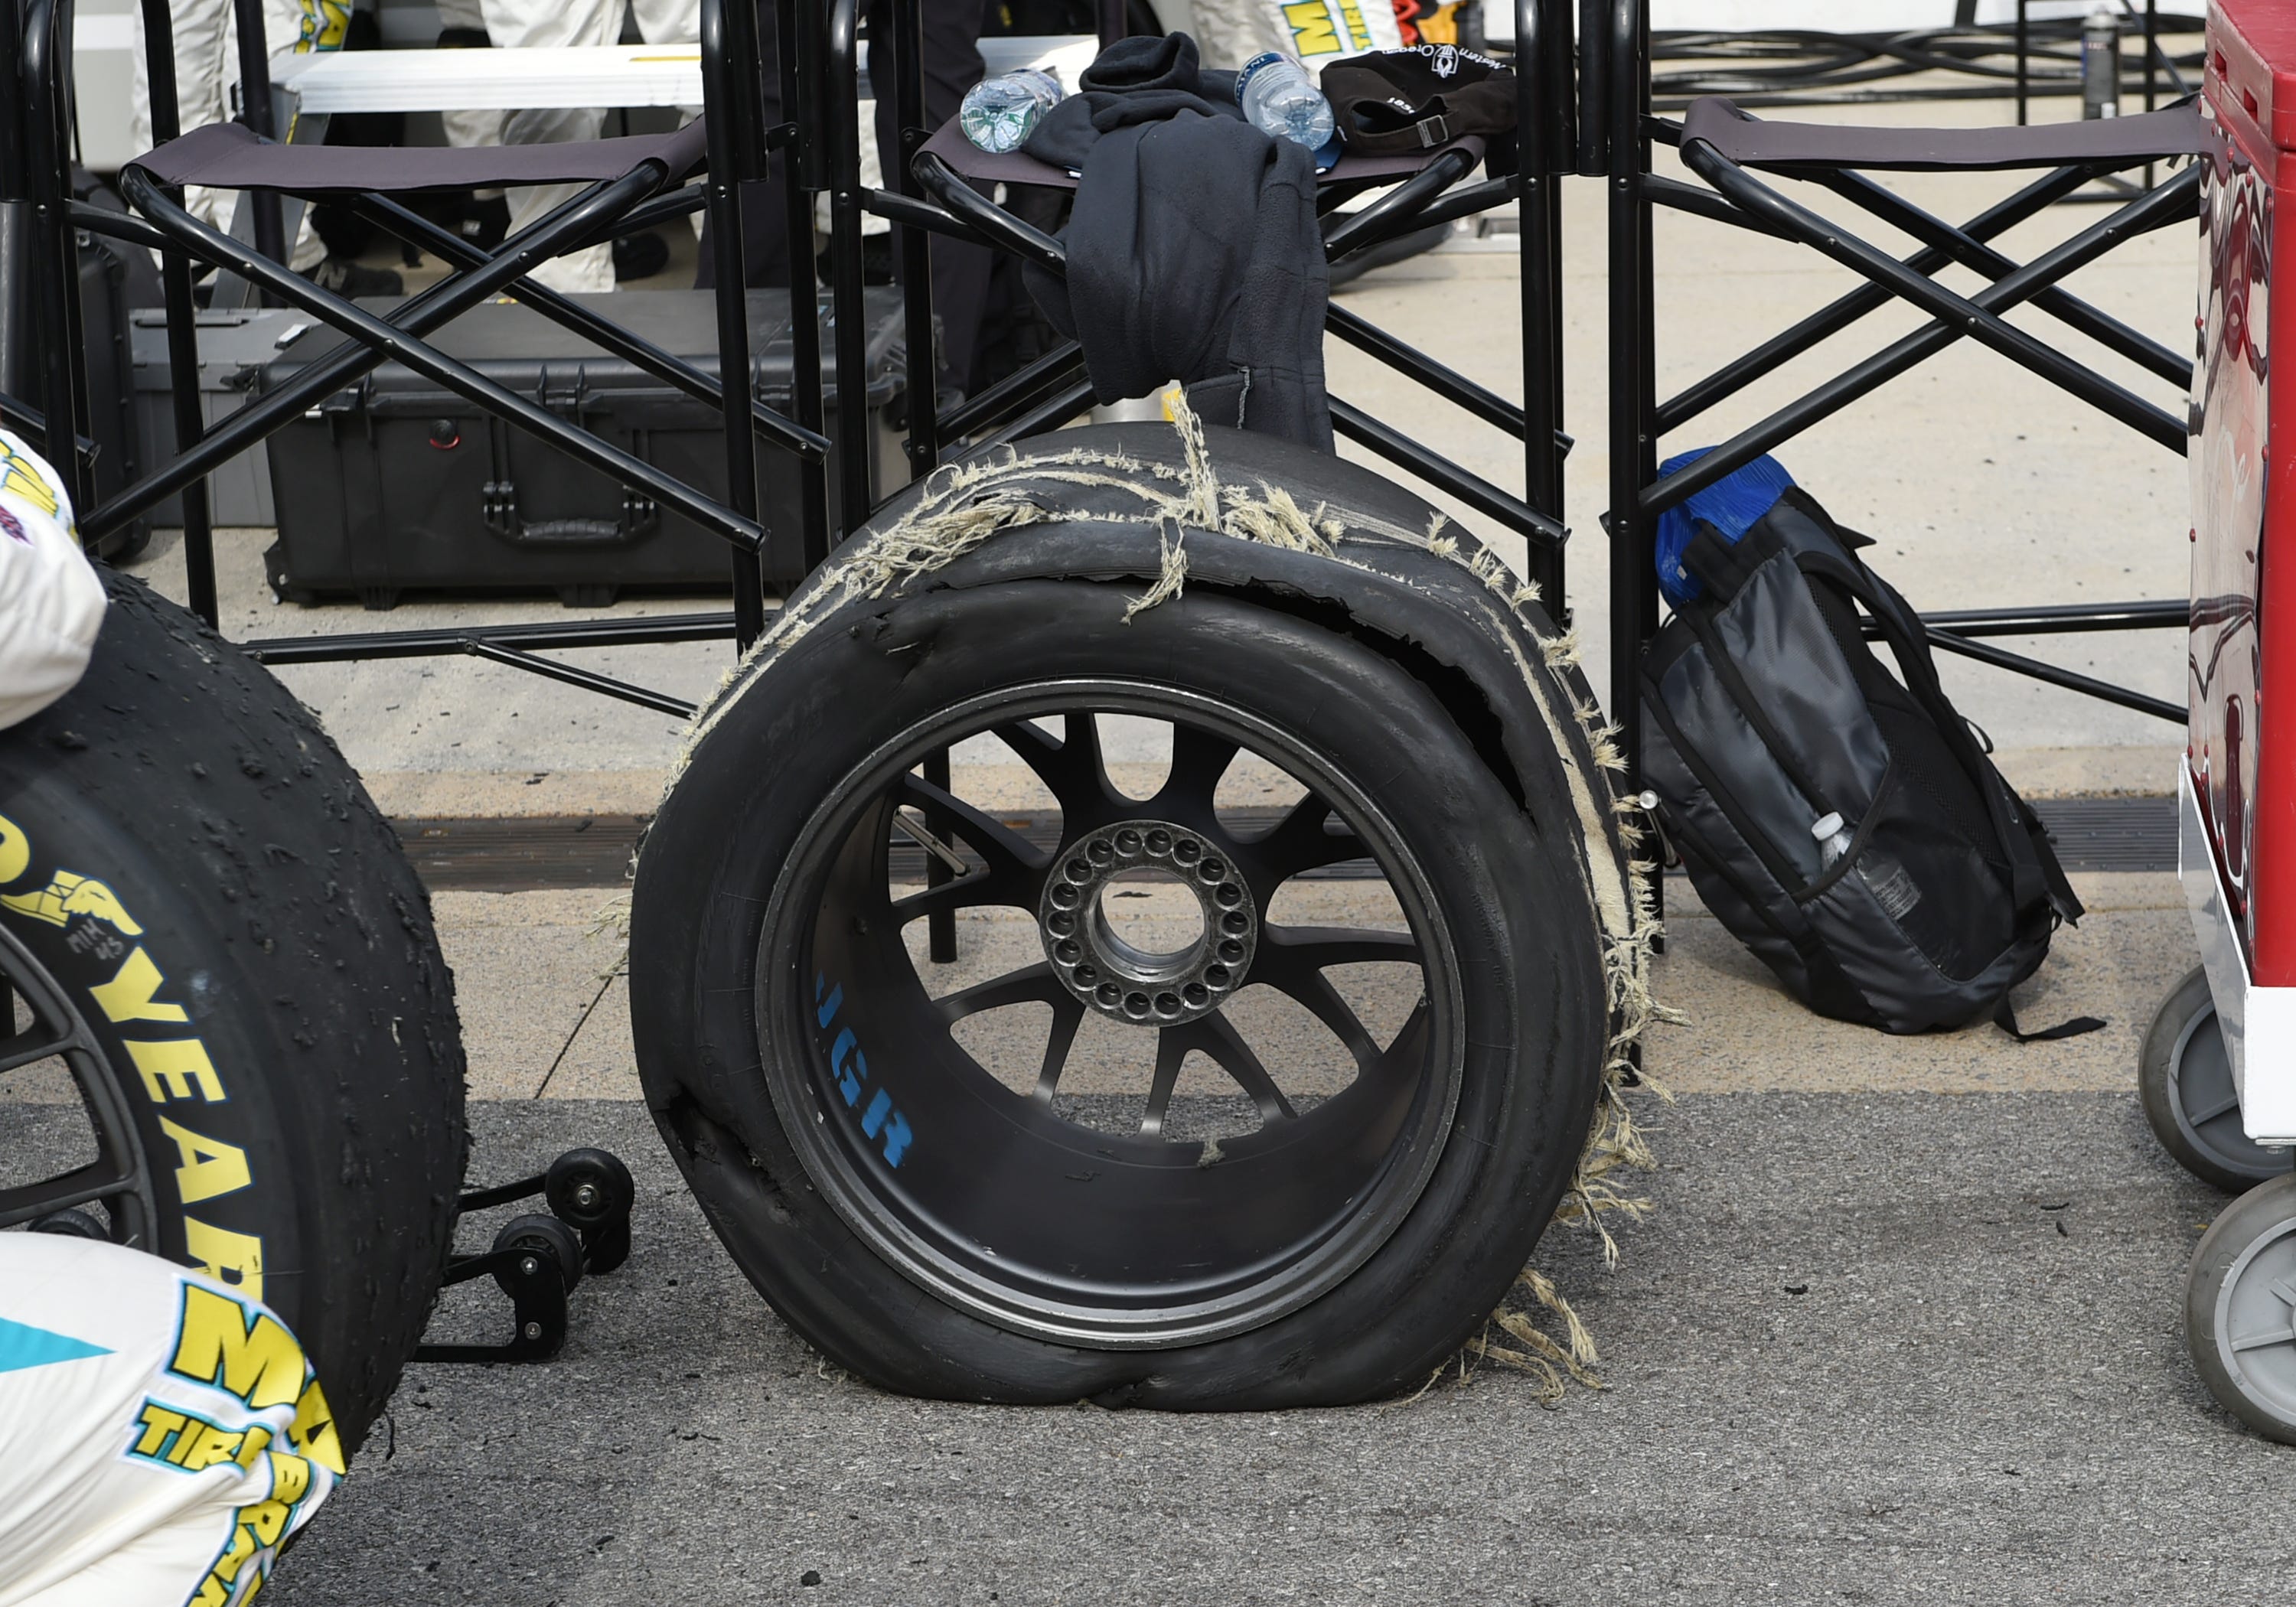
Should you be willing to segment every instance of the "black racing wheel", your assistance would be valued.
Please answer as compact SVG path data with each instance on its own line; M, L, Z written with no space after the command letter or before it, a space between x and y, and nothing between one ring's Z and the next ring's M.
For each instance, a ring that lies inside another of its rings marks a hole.
M672 1151L735 1259L785 1318L839 1363L890 1387L947 1398L1245 1406L1357 1399L1418 1382L1483 1318L1522 1266L1569 1177L1587 1129L1608 1034L1603 928L1586 863L1587 820L1608 855L1607 788L1568 712L1574 703L1527 633L1506 673L1550 694L1567 734L1517 772L1429 667L1313 616L1218 589L1203 569L1182 596L1127 615L1142 586L1019 575L845 603L751 665L716 707L641 856L631 947L640 1070ZM1363 471L1259 439L1216 436L1256 476L1316 474L1316 498L1423 536L1431 511ZM957 963L936 964L927 936L937 914L956 918ZM1160 431L1128 437L1121 463L1145 480Z

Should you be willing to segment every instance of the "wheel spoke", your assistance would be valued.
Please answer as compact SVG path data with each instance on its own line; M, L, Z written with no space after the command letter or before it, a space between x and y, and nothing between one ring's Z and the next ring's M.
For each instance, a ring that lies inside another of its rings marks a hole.
M2194 1109L2188 1108L2185 1113L2187 1121L2195 1128L2235 1109L2238 1102L2236 1094L2229 1094L2204 1107Z
M992 727L993 733L1035 773L1067 814L1089 813L1104 805L1111 793L1103 763L1095 716L1090 711L1070 711L1063 717L1064 738L1055 740L1033 721L1018 721Z
M1190 1028L1166 1029L1160 1032L1157 1056L1140 1129L1142 1137L1154 1138L1160 1136L1182 1064L1193 1045Z
M1337 1036L1357 1062L1359 1072L1368 1073L1376 1068L1382 1053L1356 1013L1322 972L1308 965L1292 966L1290 954L1264 947L1255 962L1251 980L1268 983L1314 1013Z
M891 916L900 927L937 913L984 906L996 906L1034 909L1032 884L1024 879L977 871L964 877L944 882L888 902Z
M1324 972L1327 966L1365 962L1419 962L1418 946L1408 933L1271 926L1264 927L1250 980L1268 984L1313 1013L1340 1038L1357 1062L1360 1074L1376 1071L1385 1054Z
M1254 1103L1264 1123L1296 1119L1297 1112L1246 1042L1224 1015L1216 1013L1195 1021L1161 1029L1151 1089L1141 1127L1143 1137L1160 1135L1180 1070L1190 1052L1200 1052L1215 1062Z
M1194 726L1174 722L1171 762L1168 777L1151 807L1162 806L1168 813L1176 804L1193 804L1207 814L1213 809L1216 787L1240 749L1240 742Z
M1237 843L1238 855L1259 869L1262 898L1268 896L1284 881L1303 872L1366 857L1366 847L1352 831L1330 832L1325 824L1332 813L1328 803L1312 791L1297 802L1283 819L1257 837Z
M913 773L901 777L902 801L925 808L929 819L937 816L982 857L992 874L1029 876L1042 872L1052 857L995 817Z
M1297 1113L1247 1043L1223 1013L1214 1013L1193 1024L1204 1041L1197 1045L1225 1070L1255 1104L1264 1122L1296 1119Z
M69 1037L59 1037L37 1025L25 1032L0 1040L0 1075L50 1057L62 1051L71 1041Z
M0 1229L12 1226L59 1210L134 1192L137 1182L132 1173L108 1160L99 1160L38 1183L0 1189Z
M1032 910L1048 856L1018 833L980 809L913 774L901 777L901 801L921 808L976 852L986 868L890 901L890 914L902 925L940 912L982 906L1003 906ZM903 822L903 830L914 837L914 826Z
M951 1024L976 1014L1017 1004L1041 1003L1056 1007L1075 1002L1054 975L1048 963L1038 963L955 991L935 1001L935 1006Z
M2229 1339L2228 1347L2231 1351L2237 1353L2279 1345L2296 1344L2296 1326L2278 1331L2272 1331Z
M1283 985L1266 974L1271 957L1281 972L1304 968L1318 972L1335 965L1366 963L1423 963L1417 940L1408 932L1372 930L1289 926L1268 923L1261 931L1259 956L1254 960L1253 978Z
M1064 992L1053 1001L1054 1019L1047 1038L1038 1082L1030 1097L1040 1104L1049 1104L1054 1096L1078 1029L1085 1015L1084 1005Z

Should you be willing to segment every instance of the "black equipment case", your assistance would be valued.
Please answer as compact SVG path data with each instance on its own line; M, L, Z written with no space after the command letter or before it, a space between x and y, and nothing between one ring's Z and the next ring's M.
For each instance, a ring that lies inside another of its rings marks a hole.
M393 362L312 408L271 439L270 469L279 534L266 563L275 594L297 603L354 595L370 608L389 609L410 588L452 593L554 592L569 606L603 606L623 590L687 592L730 589L730 552L723 540ZM726 497L724 440L718 412L521 306L505 300L475 308L432 338L435 345L512 389L721 501ZM895 287L867 292L869 382L858 427L869 431L873 496L906 479L902 453L887 414L905 384L902 299ZM714 377L718 367L714 297L708 291L623 291L573 299ZM796 458L784 448L758 440L759 514L771 537L764 561L768 584L786 588L805 574ZM765 290L750 295L754 394L770 408L789 412L792 367L786 292ZM264 389L275 389L338 344L331 332L315 326L265 368ZM829 367L831 310L821 301L827 434L838 439L847 414Z
M199 359L199 385L205 426L210 430L227 421L254 394L265 365L292 345L304 331L322 327L307 314L291 308L241 308L199 310L195 318ZM144 454L154 467L176 456L167 316L161 307L130 312L135 410ZM265 441L217 466L208 479L210 515L213 526L268 528L276 524L268 464L268 443ZM180 529L183 521L181 497L170 496L152 508L151 521L163 529Z
M127 488L155 464L139 429L130 330L131 308L154 305L161 299L158 270L144 249L82 231L78 236L79 301L87 388L88 438L97 447L92 467L93 494L99 502ZM152 520L145 515L106 538L99 545L100 555L117 562L129 562L144 552L152 537ZM73 172L74 195L106 210L124 211L118 196L81 168Z

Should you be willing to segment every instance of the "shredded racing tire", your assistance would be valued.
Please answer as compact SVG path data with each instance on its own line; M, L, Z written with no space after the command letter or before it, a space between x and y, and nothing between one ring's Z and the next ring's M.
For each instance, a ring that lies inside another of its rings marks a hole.
M1518 1275L1574 1177L1611 1052L1636 938L1615 811L1580 684L1521 582L1422 502L1367 471L1260 437L1124 426L1062 433L1041 450L911 488L815 578L709 708L639 856L630 986L640 1075L672 1153L735 1261L783 1317L835 1363L885 1388L940 1398L1236 1410L1351 1403L1417 1387L1479 1327ZM931 780L937 752L999 742L1058 799L1058 826L1030 837ZM1354 1049L1354 1079L1320 1085L1281 1058L1300 1037L1246 1041L1242 989L1264 981ZM1080 1023L1152 1033L1154 1070L1136 1095L1070 1095L1062 1075ZM1021 912L1014 968L983 981L942 988L920 942L936 911L960 914L968 943L994 945L985 906ZM1282 914L1301 874L1383 881L1401 931L1336 932ZM1170 726L1169 774L1147 798L1115 784L1096 735L1111 717ZM1374 1033L1325 980L1365 958L1417 966L1416 1005ZM1142 895L1201 900L1202 937L1151 947L1112 939L1102 898ZM1048 1013L1041 1061L996 1072L958 1029L978 1013L1019 1004ZM1283 771L1304 796L1273 823L1245 818L1214 795L1236 757ZM1173 1095L1191 1055L1233 1083L1190 1129ZM898 871L894 845L908 840L950 868Z
M356 775L308 710L268 672L138 581L106 570L110 606L89 672L65 699L0 735L0 921L93 1031L102 1065L132 1111L154 1218L144 1248L201 1269L266 1302L289 1324L316 1366L346 1449L356 1447L389 1398L432 1309L446 1265L466 1151L463 1053L450 974L436 939L426 893Z

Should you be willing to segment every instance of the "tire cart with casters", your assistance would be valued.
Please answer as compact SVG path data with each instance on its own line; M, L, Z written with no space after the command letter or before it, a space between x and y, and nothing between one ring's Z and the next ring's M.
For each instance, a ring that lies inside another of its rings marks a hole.
M2289 186L2296 182L2296 15L2255 0L2220 0L2209 13L2204 100L2219 136L2204 171L2201 375L2195 385L2188 750L2179 777L2179 870L2204 963L2164 1001L2146 1045L2146 1105L2165 1147L2198 1177L2240 1194L2202 1236L2187 1276L2186 1332L2195 1368L2220 1403L2259 1434L2296 1444L2296 1183L2288 1147L2296 1142L2296 818L2289 811L2296 780L2284 708L2296 701L2296 674L2284 637L2296 611L2296 565L2278 529L2292 519L2286 480L2296 378L2270 365L2279 310L2270 291L2274 260L2289 244Z

